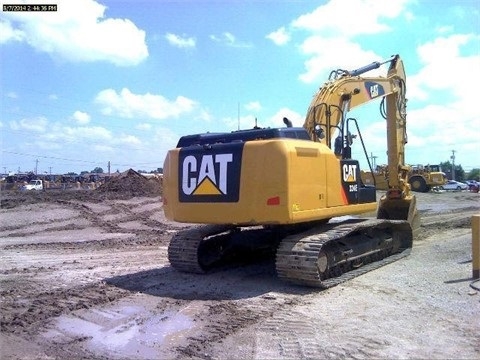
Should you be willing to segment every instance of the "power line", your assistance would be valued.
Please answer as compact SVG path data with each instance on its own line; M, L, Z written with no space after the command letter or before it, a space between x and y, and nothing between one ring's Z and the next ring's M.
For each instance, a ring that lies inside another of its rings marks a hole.
M14 154L15 155L28 156L38 158L50 159L66 161L73 162L82 163L95 164L99 164L99 161L93 162L95 161L90 161L75 159L62 158L58 157L51 156L47 156L35 154L31 154L16 152L12 151L2 150L2 153ZM158 165L158 162L147 162L143 163L136 163L135 166L143 165ZM132 164L123 164L113 163L110 165L121 166L132 166Z
M75 162L80 162L85 163L96 164L99 162L88 161L84 160L72 159L62 158L50 156L46 156L35 154L30 154L17 152L2 150L2 153L14 154L15 155L28 156L40 158L51 159L66 161Z

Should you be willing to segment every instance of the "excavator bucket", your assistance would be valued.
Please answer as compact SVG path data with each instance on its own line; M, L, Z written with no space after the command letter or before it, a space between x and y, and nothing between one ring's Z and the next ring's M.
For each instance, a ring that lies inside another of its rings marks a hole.
M412 229L413 236L414 238L420 229L420 219L419 214L416 207L416 197L412 195L399 199L392 199L387 197L387 195L383 195L380 200L377 212L377 219L402 220L407 221L410 225Z

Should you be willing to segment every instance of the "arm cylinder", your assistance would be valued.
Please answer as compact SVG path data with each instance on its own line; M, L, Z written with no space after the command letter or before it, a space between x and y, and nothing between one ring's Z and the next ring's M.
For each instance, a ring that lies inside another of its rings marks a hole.
M371 70L379 68L381 65L381 63L379 62L374 62L370 64L349 72L349 75L354 76L358 76L362 74Z

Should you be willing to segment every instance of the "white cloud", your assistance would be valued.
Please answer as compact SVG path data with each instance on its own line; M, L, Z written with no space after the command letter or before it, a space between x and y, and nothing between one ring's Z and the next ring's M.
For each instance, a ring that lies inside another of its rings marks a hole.
M239 129L243 130L244 129L252 129L256 125L260 127L265 127L269 126L263 123L262 119L258 119L253 115L246 115L248 116L232 117L226 117L221 120L224 125L228 131L234 131Z
M418 47L417 51L419 59L424 66L417 74L410 76L407 80L407 86L408 90L407 95L411 99L435 101L440 98L437 91L450 91L453 101L462 101L467 108L477 101L476 90L476 85L480 80L480 55L476 54L467 56L461 56L461 47L468 44L476 44L477 49L479 46L480 36L459 34L446 37L440 37ZM467 77L469 81L465 81Z
M446 26L440 26L436 28L436 32L440 34L452 33L454 31L454 27L450 25Z
M325 36L340 35L351 37L357 36L361 34L373 34L390 30L389 26L381 22L381 18L394 18L402 14L404 7L411 0L394 0L386 2L380 2L376 0L350 0L347 5L344 0L332 0L324 5L320 6L310 13L301 16L291 23L293 27L314 32L322 32Z
M148 123L141 123L143 124L138 124L136 127L136 129L144 131L147 131L151 129L152 127L152 125Z
M175 148L180 137L177 133L173 132L171 129L162 127L157 127L154 133L153 140L152 140L155 145L155 158L162 159L159 163L160 167L168 151L169 150Z
M212 120L212 116L207 109L200 109L195 115L195 119L197 120L201 120L206 122L210 122Z
M471 125L476 117L474 110L466 109L458 103L453 102L448 104L436 105L429 105L420 109L410 110L407 116L407 125L408 143L406 147L406 162L411 165L422 164L437 164L444 161L448 161L452 150L456 150L459 164L465 164L467 159L480 151L478 140L480 136L480 128ZM378 121L361 128L363 139L367 147L368 152L378 156L377 164L386 163L387 159L386 151L387 147L385 136L386 132L386 121ZM358 159L362 157L360 148L357 140L356 150Z
M3 44L12 41L22 41L24 38L24 34L21 30L15 29L13 28L11 23L7 20L0 20L0 44Z
M323 5L318 7L311 12L303 15L292 21L290 25L290 30L305 31L307 35L300 47L303 54L307 56L305 63L306 71L300 75L300 80L306 83L312 83L326 78L331 70L340 68L348 70L352 70L375 61L382 60L382 57L369 50L364 50L355 39L360 35L370 35L388 32L392 30L385 20L396 18L402 16L407 21L413 17L407 14L405 7L412 0L396 0L385 2L381 2L374 0L350 0L347 5L344 0L332 0ZM371 72L372 77L379 73Z
M275 127L284 127L285 125L283 122L283 118L285 117L291 121L294 127L299 127L303 126L303 125L305 118L304 116L288 108L283 108L279 110L269 119L270 126Z
M290 40L291 38L287 31L285 27L282 27L277 30L267 35L266 38L271 40L272 41L277 45L281 46L287 44Z
M83 140L94 141L108 141L112 139L112 135L111 131L103 127L98 126L94 126L88 127L85 126L81 127L62 127L59 132L52 133L52 138L56 138L58 140L62 138L70 142L78 142Z
M78 149L78 146L84 146L90 149L96 148L105 151L111 148L119 147L124 148L141 148L144 142L136 136L129 134L115 134L107 128L99 126L65 126L59 122L51 124L44 118L36 118L34 119L24 119L20 121L14 121L10 123L12 130L20 130L33 132L35 136L31 144L46 149L52 149L65 148ZM25 142L29 138L25 135ZM76 147L71 147L74 143Z
M115 138L113 142L116 144L132 146L138 146L142 144L142 142L138 137L131 135L125 135L125 134Z
M72 115L72 119L78 123L79 124L84 125L89 123L91 118L89 114L84 112L78 111L77 111Z
M251 111L257 112L261 110L262 108L261 103L257 101L253 101L248 103L244 106L246 110Z
M48 120L44 117L37 117L33 118L28 118L22 119L19 121L11 121L10 124L10 128L13 130L23 130L41 133L45 132L48 124Z
M110 153L112 154L116 152L115 148L114 148L111 146L104 144L95 144L91 147L93 151L100 153Z
M141 95L132 93L129 89L123 88L119 94L114 89L107 89L100 91L96 97L95 102L102 106L102 113L106 115L114 115L126 118L142 118L163 119L177 117L184 113L189 113L198 105L195 101L179 95L173 102L160 95L154 95L149 93Z
M306 39L301 46L302 52L310 57L305 63L306 71L299 76L300 80L306 83L312 83L327 78L330 71L335 70L339 68L347 70L353 70L377 60L381 60L381 57L372 51L363 50L360 45L345 38L330 38L319 36L312 36ZM369 74L376 74L379 72L373 72ZM336 51L328 51L333 48Z
M250 115L242 116L239 118L227 117L222 120L228 130L247 129L252 129L255 125L262 128L273 127L285 127L285 124L283 122L283 118L286 117L291 120L294 126L303 126L304 118L305 117L290 109L286 108L282 108L277 111L273 116L264 118L258 118L254 115Z
M210 39L216 42L218 42L226 45L226 46L242 48L248 48L253 47L253 45L249 43L240 41L236 39L236 38L232 33L228 32L224 32L221 36L214 35L210 35Z
M63 148L63 144L54 142L48 140L44 141L40 139L37 139L34 144L35 147L39 149L46 150L59 150Z
M182 48L194 48L196 44L196 42L194 38L190 37L191 38L183 37L179 36L172 33L168 33L164 36L170 44L177 47Z
M33 16L29 13L14 12L2 13L2 17L7 18L0 24L0 43L11 41L25 41L36 50L50 54L52 57L74 62L108 61L120 66L129 66L138 64L148 56L148 51L145 41L145 32L137 28L135 24L127 19L106 18L105 13L107 7L92 0L57 0L58 12L37 13ZM40 0L27 1L32 4L45 3Z

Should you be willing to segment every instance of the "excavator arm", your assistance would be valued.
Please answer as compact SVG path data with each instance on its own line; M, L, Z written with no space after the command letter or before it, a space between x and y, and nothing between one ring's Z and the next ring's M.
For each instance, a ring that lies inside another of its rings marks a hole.
M305 121L304 126L313 141L319 141L332 148L332 141L335 148L335 154L339 157L349 156L337 150L338 141L343 146L343 139L351 134L345 134L345 124L346 114L353 108L380 98L382 114L386 121L386 133L388 154L387 177L388 189L385 195L379 201L377 212L377 219L406 220L411 224L414 234L419 229L419 218L416 208L416 200L411 192L408 180L408 174L410 167L405 164L405 146L407 142L406 123L406 77L403 62L397 54L382 62L375 62L353 71L340 70L332 71L328 80L315 95L309 107ZM364 74L388 63L390 67L385 77L369 77ZM333 142L333 137L336 132L340 134Z
M349 135L344 133L344 126L346 115L351 109L378 99L382 99L382 105L386 105L386 110L382 111L386 121L388 157L389 188L394 190L395 194L400 193L402 197L411 195L407 179L408 166L405 165L405 146L407 142L406 127L406 77L403 62L397 54L387 60L382 62L375 62L353 71L340 70L332 71L328 80L315 95L309 107L304 125L312 140L322 142L331 148L334 143L333 137L336 132L340 133L336 141L343 141L344 137ZM365 77L364 74L389 62L389 68L386 77ZM335 153L339 156L343 155L336 149Z

